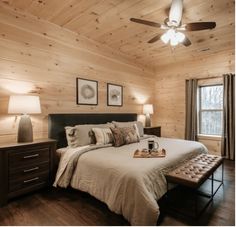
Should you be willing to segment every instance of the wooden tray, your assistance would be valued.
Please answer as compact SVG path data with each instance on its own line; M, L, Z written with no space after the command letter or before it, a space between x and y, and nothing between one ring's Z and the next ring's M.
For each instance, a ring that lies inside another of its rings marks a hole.
M153 151L149 152L146 150L136 150L134 153L133 158L161 158L166 156L166 150L164 149L158 149L157 151Z

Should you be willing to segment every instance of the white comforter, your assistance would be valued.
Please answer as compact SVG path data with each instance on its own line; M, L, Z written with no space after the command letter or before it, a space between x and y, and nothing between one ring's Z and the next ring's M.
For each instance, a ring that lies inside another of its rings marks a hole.
M109 209L118 214L122 214L132 225L156 225L157 220L160 212L157 200L161 198L166 191L166 182L163 171L173 167L199 153L207 152L206 147L200 143L196 142L181 140L162 138L156 138L161 148L165 148L167 153L165 158L133 158L134 150L147 147L147 138L137 143L123 146L118 148L112 147L107 147L90 150L86 148L87 151L82 153L76 161L77 162L72 175L64 174L70 158L74 156L68 153L75 153L77 149L68 149L62 155L56 179L54 186L67 187L63 183L66 178L70 177L70 183L72 187L89 193L98 199L104 202L108 205ZM79 152L84 148L77 148Z

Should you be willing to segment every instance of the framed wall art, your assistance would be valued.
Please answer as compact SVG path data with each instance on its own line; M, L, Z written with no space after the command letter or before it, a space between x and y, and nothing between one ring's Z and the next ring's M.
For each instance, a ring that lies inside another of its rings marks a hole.
M115 84L108 83L107 86L107 105L110 106L122 106L123 104L123 86Z
M80 105L98 105L98 82L94 80L90 80L81 78L76 78L76 82L77 104Z

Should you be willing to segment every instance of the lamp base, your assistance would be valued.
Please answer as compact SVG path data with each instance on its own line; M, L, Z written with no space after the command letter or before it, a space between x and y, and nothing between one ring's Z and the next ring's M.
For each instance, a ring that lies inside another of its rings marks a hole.
M31 120L29 115L24 115L26 114L22 115L19 123L18 129L18 133L17 142L20 143L29 142L33 142L33 132Z
M145 127L151 127L151 121L150 114L146 114L145 125Z

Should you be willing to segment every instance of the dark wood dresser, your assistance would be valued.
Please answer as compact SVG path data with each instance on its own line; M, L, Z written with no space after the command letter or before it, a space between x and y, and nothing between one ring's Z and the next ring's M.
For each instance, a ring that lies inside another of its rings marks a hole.
M156 137L161 137L161 127L159 126L155 126L153 127L144 127L144 134L153 135L158 136Z
M54 158L56 146L56 140L46 139L44 140L38 140L31 143L19 143L4 145L0 145L0 182L1 186L0 189L0 205L6 204L8 200L17 196L22 195L47 186L51 185L54 177L53 169L54 171Z

